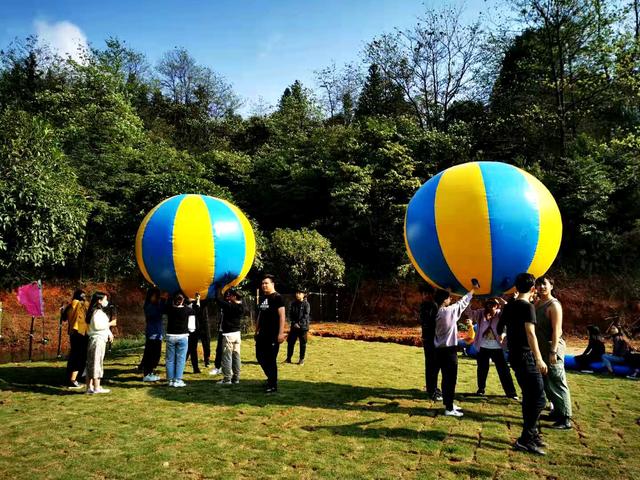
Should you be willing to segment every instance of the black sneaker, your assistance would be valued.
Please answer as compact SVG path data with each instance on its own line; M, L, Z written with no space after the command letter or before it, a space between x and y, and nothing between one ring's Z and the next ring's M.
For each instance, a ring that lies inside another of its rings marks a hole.
M540 448L543 448L548 446L548 444L544 441L540 435L537 435L531 442Z
M266 394L272 394L277 393L277 387L267 387L265 391Z
M305 361L304 359L300 359L298 363L298 365L302 365L300 366L304 365Z
M565 418L560 420L559 420L552 424L549 428L555 429L558 430L567 430L572 429L572 423L570 419L569 418Z
M485 390L479 389L476 393L477 396L485 396Z
M438 402L443 400L442 394L438 392L436 392L430 396L433 401L438 401Z
M71 389L75 389L80 388L83 386L76 380L69 382L68 387Z
M525 452L532 453L543 456L547 453L543 450L535 443L533 441L525 444L521 443L519 438L514 445L514 449Z
M198 367L198 369L194 369L193 372L194 374L198 374L202 372L201 371Z
M287 363L291 364L292 362L290 358L287 358L285 361L285 363Z

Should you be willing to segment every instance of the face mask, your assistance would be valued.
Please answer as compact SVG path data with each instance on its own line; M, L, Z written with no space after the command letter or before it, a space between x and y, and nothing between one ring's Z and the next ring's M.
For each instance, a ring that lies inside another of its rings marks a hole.
M103 307L103 308L108 306L109 302L107 297L105 297L105 298L100 301L102 302L100 302Z

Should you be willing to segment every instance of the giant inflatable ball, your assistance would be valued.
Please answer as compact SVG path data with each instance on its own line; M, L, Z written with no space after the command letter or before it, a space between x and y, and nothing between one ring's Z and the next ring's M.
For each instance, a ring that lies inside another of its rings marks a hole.
M136 259L143 276L151 283L171 293L181 291L193 298L197 292L204 298L215 295L215 288L226 289L242 281L252 266L255 255L255 237L248 219L237 207L224 200L204 195L186 194L172 197L161 202L148 213L139 227L136 238Z
M498 162L472 162L452 167L441 172L422 185L408 204L404 227L405 243L410 260L423 279L437 288L449 289L460 295L471 289L471 278L477 278L481 286L477 293L481 295L498 295L512 288L518 273L528 272L537 277L545 273L553 262L559 250L562 233L562 221L557 204L545 186L530 174L514 166Z

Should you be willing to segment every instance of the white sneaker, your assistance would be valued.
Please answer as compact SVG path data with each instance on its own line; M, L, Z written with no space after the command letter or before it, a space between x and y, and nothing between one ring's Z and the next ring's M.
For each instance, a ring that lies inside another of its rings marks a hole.
M464 415L462 411L458 410L455 410L455 407L454 410L447 410L445 409L444 415L447 416L461 417Z
M101 388L97 390L94 390L93 393L95 394L105 394L110 393L111 390L109 389Z
M173 387L179 388L186 387L187 384L182 380L175 380L173 384Z
M169 387L173 387L175 382L175 380L171 379L168 380L168 385Z
M454 411L458 411L462 412L464 410L456 404L453 404L453 409Z
M220 368L213 368L209 373L209 375L215 375L222 374L222 369Z
M153 374L149 374L143 377L143 382L155 382L159 380L161 378L158 376Z
M223 379L219 381L216 383L223 385L228 385L232 384L232 381L230 380Z

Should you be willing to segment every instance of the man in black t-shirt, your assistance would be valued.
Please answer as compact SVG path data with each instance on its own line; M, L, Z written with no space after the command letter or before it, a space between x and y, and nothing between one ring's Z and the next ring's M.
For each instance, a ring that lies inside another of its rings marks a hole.
M427 394L435 401L442 401L442 392L437 388L439 371L440 369L436 359L436 352L434 343L435 333L435 319L438 311L438 307L433 298L435 290L430 284L424 284L420 288L422 299L419 312L419 321L421 325L423 346L425 363L425 382Z
M275 291L274 275L265 275L262 280L261 287L263 294L259 300L255 340L256 338L256 354L257 360L267 377L266 393L277 393L277 357L280 345L285 339L284 329L285 323L285 304L280 294Z
M530 300L535 291L534 285L535 277L528 273L521 273L516 277L515 286L518 292L517 297L505 305L500 323L506 325L510 363L522 391L522 404L523 430L521 435L516 441L514 448L520 450L542 455L546 454L542 449L545 445L541 438L537 427L540 415L545 405L544 385L542 376L547 374L547 366L543 360L539 349L535 333L536 318L535 309Z

